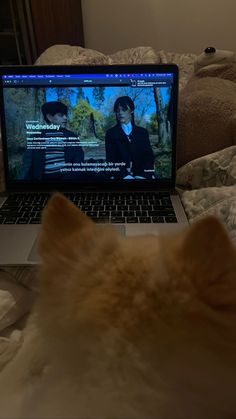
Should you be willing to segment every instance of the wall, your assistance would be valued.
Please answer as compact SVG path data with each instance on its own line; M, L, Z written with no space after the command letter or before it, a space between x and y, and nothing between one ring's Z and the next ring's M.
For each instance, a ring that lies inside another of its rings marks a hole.
M105 53L110 53L125 48L150 45L159 50L163 49L167 51L200 53L207 46L214 46L221 49L228 49L236 51L235 32L236 0L230 0L137 0L82 0L82 6L84 22L85 47L99 50Z

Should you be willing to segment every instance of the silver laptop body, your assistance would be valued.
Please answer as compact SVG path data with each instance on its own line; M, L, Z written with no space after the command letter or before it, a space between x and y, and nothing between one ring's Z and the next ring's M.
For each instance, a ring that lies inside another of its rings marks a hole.
M4 163L5 189L0 198L0 265L23 265L36 264L40 262L37 252L37 237L40 227L40 216L42 205L53 191L62 191L79 207L98 223L111 222L121 235L159 234L180 229L187 224L187 219L178 195L175 191L176 132L178 89L178 68L174 65L118 65L113 66L39 66L0 67L1 128ZM143 209L138 198L141 193ZM20 210L16 205L20 202Z

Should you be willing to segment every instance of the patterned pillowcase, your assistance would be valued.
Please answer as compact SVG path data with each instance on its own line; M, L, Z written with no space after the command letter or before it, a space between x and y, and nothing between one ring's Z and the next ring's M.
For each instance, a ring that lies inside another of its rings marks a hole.
M152 47L140 47L122 50L110 55L106 55L98 51L77 46L63 45L54 45L43 52L38 58L35 63L37 65L47 65L49 64L54 65L93 64L128 64L151 63L155 63L159 62L158 56Z
M160 60L160 63L174 63L178 65L179 71L179 87L180 93L182 89L183 89L194 72L194 64L197 57L197 55L192 53L184 53L168 52L163 50L159 50L161 51L158 51L158 56Z
M214 187L236 185L236 146L231 146L216 152L193 160L178 169L176 182L178 186L186 188L197 189L207 187Z

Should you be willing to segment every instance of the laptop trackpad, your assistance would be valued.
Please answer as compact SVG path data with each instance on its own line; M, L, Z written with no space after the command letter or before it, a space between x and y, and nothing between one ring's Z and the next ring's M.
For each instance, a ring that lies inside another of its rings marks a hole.
M30 262L40 263L41 261L41 259L39 255L38 254L37 249L38 245L37 242L37 238L36 238L30 252L27 260Z
M117 225L113 224L113 227L117 230L118 234L125 236L126 234L126 227L123 225Z
M26 259L30 262L36 262L40 263L41 261L41 260L38 254L37 249L37 238L36 238L30 252L28 258ZM124 235L126 234L126 230L124 225L113 225L113 227L117 230L118 234Z

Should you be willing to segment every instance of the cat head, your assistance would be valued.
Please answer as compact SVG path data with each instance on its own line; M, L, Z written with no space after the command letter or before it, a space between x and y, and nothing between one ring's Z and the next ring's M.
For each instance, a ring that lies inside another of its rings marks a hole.
M190 393L200 394L201 403L205 404L205 392L209 396L207 402L214 409L218 399L218 406L226 405L230 408L235 408L234 381L236 365L236 252L224 227L216 218L209 216L174 234L159 236L122 237L112 227L97 225L62 195L56 193L50 200L43 214L41 233L39 239L39 250L42 260L40 271L40 289L37 309L39 322L47 340L55 343L53 354L61 352L64 364L70 360L74 372L77 365L85 365L87 358L94 359L93 369L97 367L99 358L103 357L103 364L113 358L111 371L123 371L123 377L133 377L132 383L126 388L132 388L137 380L152 381L151 387L160 385L160 376L166 381L178 399L182 393L184 406L189 397L189 409L192 410ZM101 377L101 370L96 376ZM81 376L80 369L76 374Z
M141 328L143 333L152 333L164 324L176 325L183 320L191 322L218 322L222 324L235 314L236 302L236 252L224 228L215 217L207 217L174 235L160 236L121 237L111 227L97 225L62 195L56 193L50 200L43 214L42 228L39 241L39 252L42 259L40 300L49 319L48 309L52 316L52 320L58 319L56 323L66 330L84 325L103 331L113 328L125 334L133 334L137 339Z

